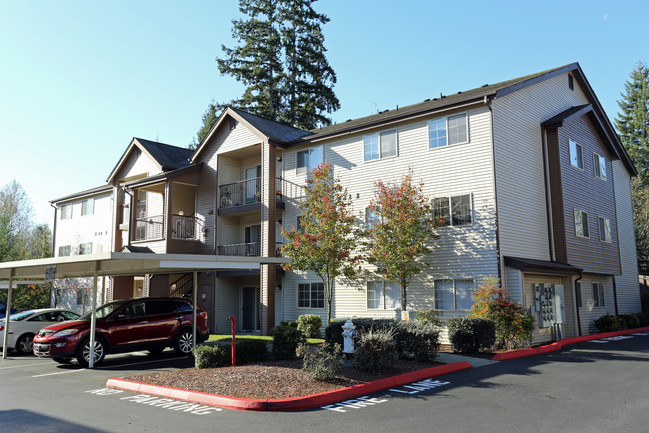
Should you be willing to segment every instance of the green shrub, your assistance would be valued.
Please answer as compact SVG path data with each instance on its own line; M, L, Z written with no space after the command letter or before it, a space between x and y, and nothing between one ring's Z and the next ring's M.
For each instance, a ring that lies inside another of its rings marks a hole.
M338 343L332 346L326 344L320 345L314 345L300 344L296 352L298 356L303 359L303 370L307 372L310 377L319 380L329 380L335 378L340 370L344 365L344 361L342 355L341 347Z
M638 328L642 325L640 325L640 320L636 314L623 314L619 316L618 316L624 323L624 329L633 329Z
M495 331L495 325L493 321L486 319L470 317L457 317L448 319L447 323L449 339L454 352L467 353L483 351L489 350L495 343L496 336Z
M297 323L290 321L283 321L280 325L275 327L272 332L273 338L273 343L272 352L275 359L291 359L295 357L297 348L300 343L306 343L306 338L302 331L298 330Z
M321 338L321 334L322 320L319 315L311 314L305 314L299 316L297 322L297 328L304 333L307 338Z
M415 320L418 322L428 323L434 326L439 327L443 326L442 317L441 319L443 313L439 310L429 309L422 309L416 311L416 315Z
M638 318L640 325L640 327L644 327L649 326L649 313L635 313L635 314Z
M195 367L199 369L220 367L230 365L231 361L231 345L218 345L214 346L206 345L200 345L195 347L193 351L195 362Z
M422 322L416 321L411 321L397 322L394 327L395 337L395 341L397 344L397 350L400 357L407 358L413 357L421 362L431 361L435 358L439 345L439 328L428 321Z
M371 329L386 329L393 328L397 322L393 319L383 319L361 318L353 318L352 322L356 327L357 339L365 332ZM330 345L335 344L340 344L341 346L344 344L344 340L342 336L343 329L342 328L347 319L334 319L325 329L325 342Z
M268 357L268 353L267 342L260 340L241 340L235 342L235 353L237 365L266 360Z
M376 372L386 370L393 367L396 363L398 359L397 345L395 341L395 332L391 329L369 329L362 334L356 345L353 363L354 368Z
M594 327L598 333L611 332L623 330L625 324L618 316L607 314L602 316L594 321Z

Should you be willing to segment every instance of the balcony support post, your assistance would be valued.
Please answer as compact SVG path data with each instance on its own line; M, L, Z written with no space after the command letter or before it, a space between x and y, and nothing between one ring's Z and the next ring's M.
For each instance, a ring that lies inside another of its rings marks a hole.
M262 174L261 179L262 186L261 227L261 257L275 257L276 228L276 148L272 143L265 141L261 147ZM262 335L268 335L275 323L275 265L260 265L261 309L261 327Z

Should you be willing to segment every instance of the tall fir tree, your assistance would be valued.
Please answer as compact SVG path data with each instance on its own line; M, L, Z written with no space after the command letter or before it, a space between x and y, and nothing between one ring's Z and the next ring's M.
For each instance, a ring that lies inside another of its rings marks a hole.
M620 110L615 120L616 128L625 147L634 162L640 175L631 182L634 208L634 221L639 270L640 274L649 275L649 216L648 212L649 206L649 69L645 63L639 61L630 75L630 79L625 84L625 93L621 94L622 98L618 103Z

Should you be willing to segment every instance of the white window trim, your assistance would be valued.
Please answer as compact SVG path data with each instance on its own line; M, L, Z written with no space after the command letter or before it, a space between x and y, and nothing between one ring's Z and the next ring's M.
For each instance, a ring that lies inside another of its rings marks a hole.
M426 124L427 144L428 150L434 150L446 148L458 145L466 144L470 142L469 127L469 115L466 111L464 112L456 113L443 117L439 117L432 119L428 120ZM449 136L449 118L454 117L461 116L463 115L466 120L465 125L466 141L451 144ZM430 147L430 136L429 131L430 123L441 119L445 119L446 141L446 146Z
M93 197L86 199L82 200L81 205L81 216L90 216L94 215L94 208L95 202L94 197ZM92 203L91 208L92 212L88 212L88 203ZM85 214L84 211L84 203L86 203L85 206Z
M309 158L310 160L310 152L314 149L320 148L322 152L322 162L326 161L325 160L324 153L324 145L314 146L296 151L295 162L295 171L296 175L303 175L310 176L313 169L318 166L312 167L310 161L309 162L309 167L298 167L298 154L305 152L309 152Z
M475 291L476 287L475 283L476 279L471 277L461 277L447 278L441 277L443 278L435 278L433 282L434 282L433 299L435 309L441 311L470 311L470 309L457 309L457 292L456 281L461 280L468 280L472 281L473 285L473 290L471 294ZM437 307L437 281L448 281L452 281L453 287L453 309L441 309Z
M367 282L366 297L366 310L371 311L394 311L401 308L401 288L396 282L383 280L375 280ZM398 306L392 308L388 308L385 306L386 290L385 283L390 283L397 284L398 290L399 295ZM382 288L381 293L382 299L381 306L374 308L368 306L369 300L369 284L374 283L378 283L382 283Z
M393 159L399 157L399 136L397 128L376 132L371 134L367 134L362 137L363 149L363 157L364 163L370 163L382 160ZM378 148L379 154L378 158L370 159L369 160L365 159L365 142L366 138L372 136L378 136ZM395 155L384 156L382 150L381 139L382 135L392 132L394 132L395 138Z
M593 298L593 308L601 308L606 307L605 296L604 284L601 282L592 282L592 289L591 295ZM595 302L595 298L594 294L595 286L597 286L597 302Z
M583 146L577 142L571 139L569 139L569 147L568 151L569 151L570 166L574 168L582 171L584 170L583 157ZM573 160L571 151L572 143L574 143L580 150L581 148L581 167L578 166L573 164Z
M573 213L573 217L575 232L575 236L581 238L585 239L589 239L591 230L590 232L589 220L590 220L588 212L580 210L581 209L574 208ZM581 215L586 214L586 220L587 218L586 224L588 235L586 236L580 235L577 231L577 221L575 212L580 212L583 214Z
M63 204L61 207L61 211L60 218L61 220L65 220L72 219L73 209L73 204L69 203L67 204ZM66 209L70 209L67 212Z
M439 228L452 227L470 227L474 225L475 217L473 211L473 193L466 193L462 194L454 194L446 196L441 196L433 197L433 200L446 198L448 201L448 206L449 212L447 216L448 218L448 224L444 224ZM469 198L471 222L468 224L453 225L453 217L452 198L455 197L467 196L468 194Z
M599 238L600 242L608 243L612 243L612 237L610 219L605 217L599 216L598 217L598 224ZM601 228L600 221L607 221L608 223L608 234L609 236L607 240L605 236L604 235L604 239L602 239L602 232Z
M298 309L311 310L311 311L316 310L326 310L327 306L327 302L326 295L324 287L324 283L321 281L299 281L296 286L296 306ZM299 291L299 285L309 284L309 294L310 296L309 301L310 304L312 299L312 289L311 284L323 284L323 307L300 306Z
M595 152L593 152L593 168L594 176L599 179L605 182L607 181L606 164L606 158L603 156ZM599 161L600 157L603 161L604 167L602 172L601 168L601 162ZM600 167L600 171L598 173L597 169L598 165ZM598 163L596 164L595 160L596 161L597 159ZM603 176L600 176L601 173L603 173Z

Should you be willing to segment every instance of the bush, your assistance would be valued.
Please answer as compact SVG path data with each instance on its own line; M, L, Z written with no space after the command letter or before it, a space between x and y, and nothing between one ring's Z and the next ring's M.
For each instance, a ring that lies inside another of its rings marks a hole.
M496 336L494 322L490 320L472 317L458 317L454 318L450 318L447 323L449 338L452 348L454 352L466 353L477 352L490 349L495 343Z
M300 343L305 343L306 339L303 333L297 327L297 323L289 321L283 321L280 325L275 327L272 332L273 342L272 352L275 359L291 359L295 357L297 348Z
M417 310L415 320L418 322L428 323L434 326L439 327L443 326L442 319L441 320L442 313L441 311L432 309L420 309L422 310Z
M371 329L386 329L393 328L397 322L393 319L383 319L361 318L353 318L352 322L356 327L357 338L354 340L358 340L363 333ZM325 329L325 342L330 345L335 344L340 344L341 346L344 344L344 340L342 336L343 329L342 328L347 319L334 319Z
M595 328L598 333L611 332L623 330L625 325L623 321L618 317L610 314L606 314L595 320L594 323Z
M639 317L635 314L623 314L619 316L618 316L624 323L624 329L632 329L639 328L641 323Z
M307 372L310 377L319 380L329 380L335 378L340 370L344 365L344 361L342 355L341 347L338 343L332 346L326 344L320 345L314 345L300 344L297 349L297 356L303 359L303 370Z
M218 345L214 346L204 345L200 345L195 347L193 351L195 360L195 367L199 369L208 368L212 368L230 365L231 361L231 345Z
M297 328L304 333L307 338L321 338L321 334L322 320L319 315L311 314L305 314L299 316L297 322Z
M370 329L361 335L356 347L353 363L354 368L376 372L382 371L393 367L396 363L398 359L397 345L395 341L395 334L394 330L388 329Z
M243 364L266 360L268 357L268 353L267 342L260 340L243 340L235 342L235 348L236 364Z
M397 322L394 327L395 333L395 340L397 344L397 351L400 357L408 358L413 357L420 362L431 361L435 358L439 345L439 328L428 322L410 321L404 322Z

